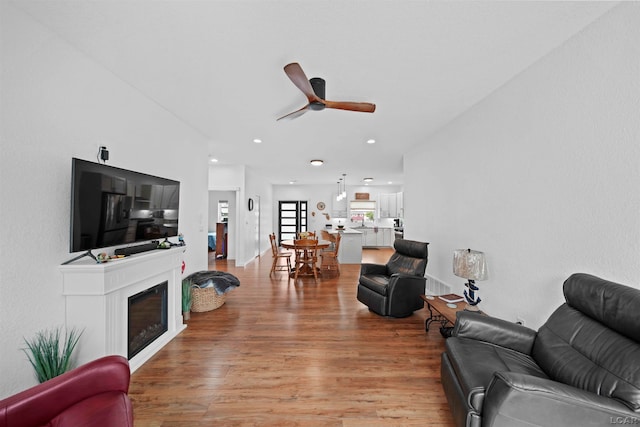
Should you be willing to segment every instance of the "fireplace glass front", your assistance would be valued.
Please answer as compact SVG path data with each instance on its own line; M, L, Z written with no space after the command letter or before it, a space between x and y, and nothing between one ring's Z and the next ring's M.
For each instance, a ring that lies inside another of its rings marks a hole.
M132 358L168 330L168 315L167 311L168 301L168 281L159 284L128 298L128 359Z

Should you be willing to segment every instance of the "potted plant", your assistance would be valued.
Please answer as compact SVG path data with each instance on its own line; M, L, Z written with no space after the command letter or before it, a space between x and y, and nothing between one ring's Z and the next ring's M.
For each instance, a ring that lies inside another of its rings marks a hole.
M190 320L190 312L192 300L191 287L191 281L188 279L184 279L182 282L182 304L183 320Z
M23 339L28 347L23 349L35 371L37 379L41 383L53 378L64 373L73 368L72 354L81 336L83 331L77 331L75 328L64 332L62 327L38 332L32 340Z

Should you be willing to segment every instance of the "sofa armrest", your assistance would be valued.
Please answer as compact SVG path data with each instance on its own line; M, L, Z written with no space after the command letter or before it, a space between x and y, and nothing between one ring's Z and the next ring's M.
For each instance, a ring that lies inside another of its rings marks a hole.
M456 313L456 321L451 335L483 341L504 347L529 355L536 337L536 332L533 330L524 326L501 319L488 316L479 315L478 313L465 311L460 311Z
M378 274L387 275L387 267L385 264L381 264L363 263L362 265L361 263L360 275L374 274Z
M486 391L483 405L482 426L503 427L528 426L534 425L557 426L571 425L580 426L600 426L612 424L616 420L639 419L639 415L619 401L548 379L519 373L503 372L496 372Z
M35 426L48 425L49 421L75 404L98 394L116 391L127 395L130 381L130 369L127 359L121 356L106 356L88 363L45 382L0 401L0 426Z

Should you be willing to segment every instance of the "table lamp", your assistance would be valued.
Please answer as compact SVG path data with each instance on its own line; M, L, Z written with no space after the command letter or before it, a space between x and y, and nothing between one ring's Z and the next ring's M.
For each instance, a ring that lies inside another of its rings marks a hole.
M468 288L463 292L467 303L465 310L472 311L479 311L478 305L481 300L478 294L479 289L475 284L475 280L486 280L488 277L485 255L483 252L475 251L468 249L458 249L454 251L453 266L453 272L456 276L468 279L468 283L464 285Z

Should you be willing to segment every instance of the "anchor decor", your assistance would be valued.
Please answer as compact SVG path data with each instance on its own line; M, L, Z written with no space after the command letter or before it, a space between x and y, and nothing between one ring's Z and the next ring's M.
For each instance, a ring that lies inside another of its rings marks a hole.
M454 251L453 266L453 272L456 276L464 278L468 280L465 286L464 296L467 303L465 310L474 311L479 311L478 305L481 301L479 294L479 288L475 283L476 280L486 280L488 276L485 254L482 252L469 249L458 249Z

